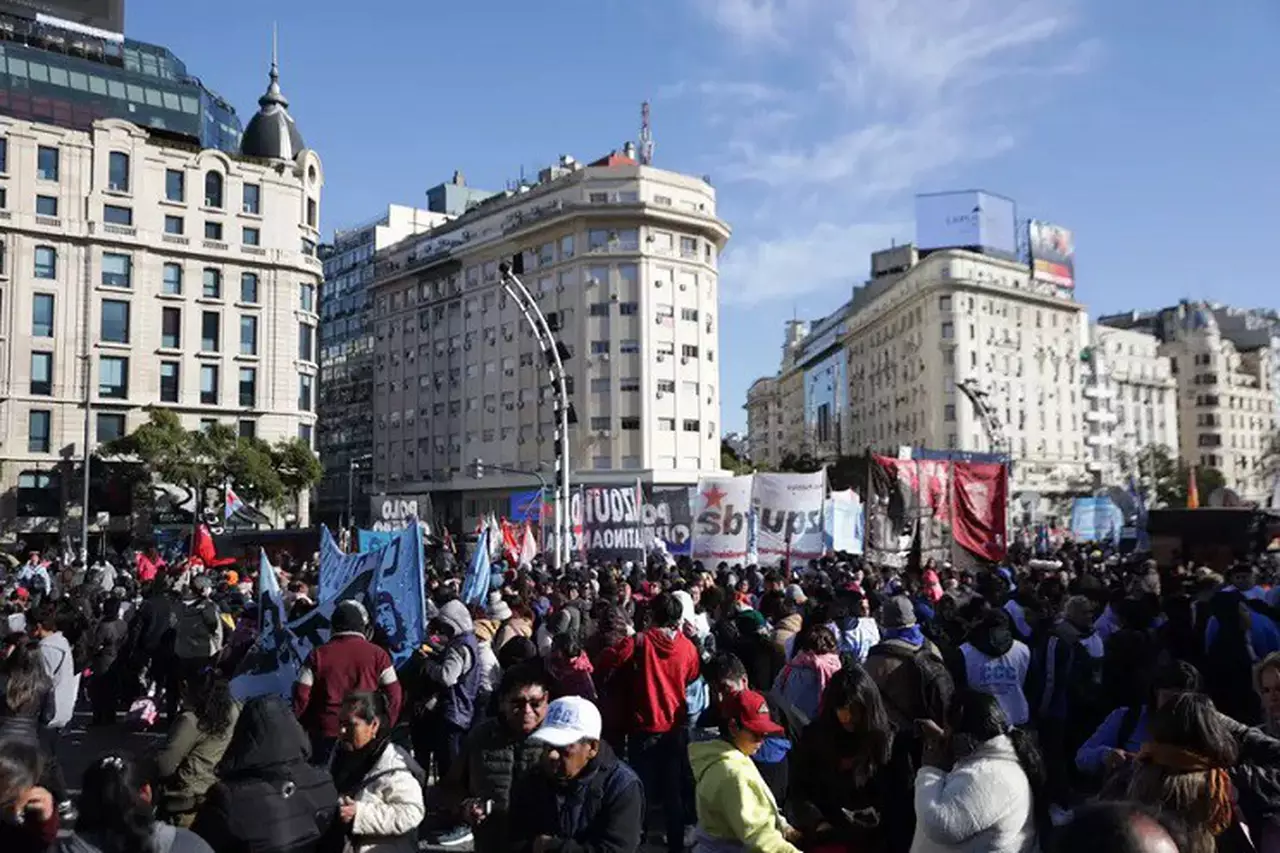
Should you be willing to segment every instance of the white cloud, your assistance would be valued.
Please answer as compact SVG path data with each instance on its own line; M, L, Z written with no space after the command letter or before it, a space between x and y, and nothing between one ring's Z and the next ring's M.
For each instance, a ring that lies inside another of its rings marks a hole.
M721 180L722 213L740 226L723 261L724 294L733 303L758 303L850 283L849 254L884 247L890 237L911 236L899 221L914 192L942 188L928 183L1011 149L1017 141L1012 131L1046 95L1038 79L1086 72L1097 61L1099 43L1075 36L1075 0L697 0L699 8L734 50L722 69L708 69L707 82L683 84L678 94L703 99L705 117L727 141L716 155L715 176ZM786 92L762 71L772 64L786 70ZM738 110L717 108L717 102L740 105Z

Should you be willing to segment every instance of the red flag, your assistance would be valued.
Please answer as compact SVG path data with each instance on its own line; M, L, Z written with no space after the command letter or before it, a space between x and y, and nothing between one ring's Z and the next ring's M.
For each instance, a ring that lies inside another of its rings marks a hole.
M215 568L236 563L235 558L218 558L212 537L207 526L201 523L196 530L193 557L208 568Z
M1195 469L1193 466L1189 472L1189 478L1186 508L1197 509L1200 507L1200 502Z
M993 562L1004 559L1007 552L1006 534L1007 516L1007 468L1000 463L956 462L954 466L953 507L953 535L956 542L978 556Z

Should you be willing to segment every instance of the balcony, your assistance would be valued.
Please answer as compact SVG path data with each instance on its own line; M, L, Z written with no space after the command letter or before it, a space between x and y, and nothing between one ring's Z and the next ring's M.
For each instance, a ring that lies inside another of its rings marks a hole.
M1085 420L1092 423L1105 424L1113 424L1117 422L1117 417L1115 413L1104 410L1090 410L1085 413Z

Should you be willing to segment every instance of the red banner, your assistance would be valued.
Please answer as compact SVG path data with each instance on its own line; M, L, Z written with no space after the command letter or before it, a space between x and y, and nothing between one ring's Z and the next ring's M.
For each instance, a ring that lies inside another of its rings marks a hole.
M978 556L993 562L1002 560L1007 555L1007 478L1006 467L999 463L956 462L953 467L953 535L956 542Z

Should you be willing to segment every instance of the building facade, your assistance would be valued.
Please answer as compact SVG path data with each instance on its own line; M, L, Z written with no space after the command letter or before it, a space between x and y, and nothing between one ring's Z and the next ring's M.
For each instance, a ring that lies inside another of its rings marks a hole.
M1118 328L1147 330L1161 340L1160 353L1170 359L1177 386L1177 404L1181 458L1191 465L1218 470L1223 475L1226 485L1246 501L1265 501L1272 492L1266 457L1276 429L1277 396L1276 371L1280 343L1274 321L1259 312L1242 312L1219 305L1185 302L1155 311L1107 316L1099 319L1101 325Z
M870 280L853 290L852 299L834 314L815 323L802 342L791 366L776 378L780 385L796 374L803 376L803 405L779 396L783 424L799 410L805 429L784 431L784 442L798 440L821 458L838 453L890 452L901 446L961 451L1008 453L1014 461L1012 490L1028 512L1046 512L1060 508L1065 498L1088 489L1080 354L1088 337L1083 305L1031 279L1028 265L966 250L936 250L924 255L908 244L872 254ZM842 369L848 391L841 400L835 386ZM751 446L772 442L751 433ZM793 445L779 448L782 453L797 451Z
M300 147L292 156L279 156L277 129L290 127L274 68L263 109L277 112L244 134L244 154L231 155L115 119L97 120L90 131L0 118L0 248L4 249L0 296L0 409L4 494L0 524L7 536L55 535L80 526L80 499L69 480L85 452L86 403L90 447L127 433L145 421L147 406L169 407L189 429L217 421L268 441L300 437L311 443L315 421L317 299L322 265L315 255L323 171L315 153ZM127 529L130 519L116 506L90 507L92 528L100 511L109 513L111 529ZM298 522L307 523L304 500Z
M408 237L437 227L451 219L449 214L391 204L386 213L373 222L335 232L332 242L321 247L324 276L320 304L320 358L317 449L324 466L324 476L316 493L319 519L329 524L355 524L367 526L367 500L373 448L373 418L374 338L370 284L374 279L376 253Z
M1127 487L1130 477L1140 486L1141 456L1155 448L1163 448L1172 456L1178 456L1181 448L1178 426L1178 392L1171 359L1162 353L1160 339L1148 332L1092 325L1084 375L1087 467L1099 485Z
M662 484L693 483L701 472L720 469L717 260L730 232L717 216L715 191L704 181L638 164L628 151L584 166L568 157L541 173L537 183L487 199L456 220L380 253L375 286L374 489L391 493L431 492L437 514L453 525L469 525L488 499L501 510L506 492L536 485L536 473L551 480L556 456L554 410L534 335L500 282L499 263L521 254L526 285L559 338L573 353L566 365L576 424L570 427L572 476L579 482L602 484L644 480ZM475 459L523 473L492 472L478 483L467 472Z

